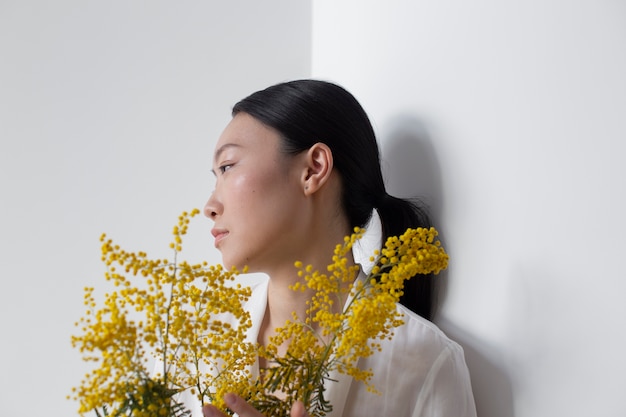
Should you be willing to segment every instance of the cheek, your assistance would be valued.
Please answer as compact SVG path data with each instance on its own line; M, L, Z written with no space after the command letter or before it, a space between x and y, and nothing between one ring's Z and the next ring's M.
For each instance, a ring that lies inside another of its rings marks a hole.
M287 174L279 171L274 167L260 167L252 172L242 172L235 176L231 176L232 180L223 185L228 198L225 202L226 210L230 209L233 214L240 216L239 221L247 222L248 218L253 221L258 221L259 217L264 221L268 221L273 216L280 215L289 210L296 196L297 190Z
M265 187L263 183L262 178L258 178L253 175L239 175L230 182L225 185L228 197L227 204L231 211L243 217L238 220L246 221L247 217L254 216L254 213L263 209L263 202L260 198Z
M240 176L236 178L231 183L227 184L228 195L229 195L231 202L237 206L241 205L246 199L246 197L250 192L251 185L250 184L250 180L248 176Z
M251 199L257 199L267 197L275 198L280 194L285 182L283 177L272 171L263 170L259 170L252 174L248 173L240 175L232 183L234 197L240 199L244 202Z

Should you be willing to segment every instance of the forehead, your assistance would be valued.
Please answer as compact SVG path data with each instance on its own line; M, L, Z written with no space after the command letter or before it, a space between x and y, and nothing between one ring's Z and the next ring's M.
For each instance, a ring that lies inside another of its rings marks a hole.
M280 143L280 136L276 130L262 123L253 117L245 113L239 113L233 117L220 136L216 145L214 153L214 159L217 160L222 153L228 149L234 148L257 151L272 149L277 149Z

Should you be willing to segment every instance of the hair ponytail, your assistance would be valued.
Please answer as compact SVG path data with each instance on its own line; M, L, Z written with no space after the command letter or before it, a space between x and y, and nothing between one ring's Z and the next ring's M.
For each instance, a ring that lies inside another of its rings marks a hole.
M275 85L254 93L237 103L233 109L233 115L243 111L279 132L282 136L281 149L288 154L297 154L308 149L318 142L325 143L333 152L334 166L342 177L342 205L351 227L365 227L370 219L374 209L378 210L383 230L383 241L390 236L403 234L407 228L428 227L430 223L424 210L418 205L409 201L390 196L386 193L380 165L379 151L374 131L367 115L354 96L340 86L327 82L315 80L297 80ZM433 296L434 280L428 276L421 276L406 282L403 296L399 302L426 319L431 319L433 308Z
M424 206L420 202L394 197L384 192L382 196L376 201L375 206L381 222L383 244L389 237L402 235L409 228L429 228L432 224ZM428 274L413 277L405 282L403 295L400 299L400 303L422 317L431 320L435 310L436 285L434 274Z

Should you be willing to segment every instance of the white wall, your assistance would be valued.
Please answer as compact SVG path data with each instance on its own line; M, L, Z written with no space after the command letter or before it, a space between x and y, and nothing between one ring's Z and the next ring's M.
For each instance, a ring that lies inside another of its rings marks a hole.
M0 5L0 264L3 268L0 313L3 365L0 374L1 415L74 415L75 405L63 398L86 369L69 343L73 323L82 313L82 286L101 282L98 237L103 230L126 247L165 256L170 227L180 210L202 205L213 184L209 171L211 150L234 102L251 91L281 80L308 76L313 75L341 82L362 101L380 132L390 190L398 195L423 194L433 207L453 262L445 279L447 289L438 322L466 348L481 417L610 416L626 415L623 390L626 385L625 275L618 262L626 246L625 183L623 122L626 114L626 5L618 0L497 2L314 0L312 27L309 1L138 1L4 1ZM197 250L190 256L219 260L205 238L210 222L198 221L190 246Z
M307 1L275 0L261 2L251 1L31 1L5 0L0 3L0 259L3 286L0 292L0 320L2 364L0 374L0 416L48 415L55 416L74 415L77 405L64 398L87 369L69 343L74 323L83 313L82 287L102 283L103 268L99 260L99 236L104 231L129 250L145 250L157 257L168 255L169 234L181 210L202 206L214 184L210 170L213 144L230 117L230 108L239 98L273 83L310 75L311 2ZM215 264L220 259L207 238L210 222L199 220L190 246L197 249L190 257L203 257Z
M440 1L396 1L319 0L313 2L313 76L337 81L356 94L372 118L382 141L390 190L402 196L421 192L432 205L453 261L446 278L447 288L438 323L466 348L480 417L625 416L626 404L623 394L626 383L626 302L626 279L622 259L626 244L626 168L622 161L626 152L626 3L614 0Z

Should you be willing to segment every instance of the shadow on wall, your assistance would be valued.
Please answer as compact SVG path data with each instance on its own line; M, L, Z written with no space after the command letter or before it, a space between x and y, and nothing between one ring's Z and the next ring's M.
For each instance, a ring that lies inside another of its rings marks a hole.
M442 207L442 192L441 171L432 142L424 125L421 121L413 117L405 116L399 116L390 121L381 134L382 169L388 193L396 197L411 198L417 198L426 205L436 226L441 215Z
M405 198L418 198L428 209L434 225L440 231L440 238L445 247L445 226L440 223L444 204L442 184L441 169L432 140L423 122L416 117L408 116L398 116L390 121L383 129L380 135L383 173L389 194ZM463 346L472 381L478 417L514 417L514 401L511 381L506 370L501 354L440 315L436 315L436 322L449 337ZM444 302L448 280L447 270L439 275L438 303Z
M417 118L410 116L397 116L388 123L380 134L381 144L381 163L387 191L391 195L397 197L415 199L427 209L433 224L439 232L439 237L445 248L445 231L440 222L443 208L443 197L440 165L432 141L424 124ZM437 276L437 305L445 299L448 277L448 271L444 271ZM435 315L438 310L435 306Z
M445 319L439 316L436 321L438 326L451 338L463 347L472 382L478 417L514 417L514 401L512 385L502 354L492 347L478 340L472 335Z

